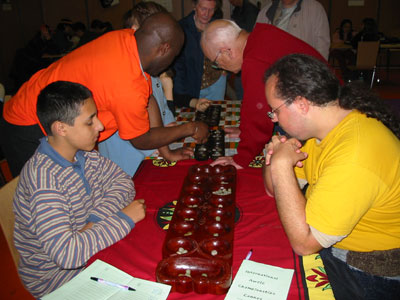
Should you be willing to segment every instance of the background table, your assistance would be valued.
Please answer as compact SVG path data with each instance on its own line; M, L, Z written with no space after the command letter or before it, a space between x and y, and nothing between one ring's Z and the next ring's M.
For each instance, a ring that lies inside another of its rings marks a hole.
M240 212L240 218L236 224L235 229L232 270L234 277L242 261L250 249L253 249L252 260L258 262L295 270L290 289L288 299L308 299L314 292L319 294L312 299L332 299L332 294L321 263L317 255L310 257L311 262L318 265L308 268L311 274L305 274L303 267L303 258L294 254L285 234L279 219L274 199L266 195L263 185L261 169L249 168L237 171L237 185L236 204ZM137 193L136 198L145 198L147 207L147 214L145 219L137 224L127 237L110 247L96 254L89 262L99 259L111 264L135 277L156 281L155 269L162 258L162 246L166 233L157 222L157 215L160 208L176 200L179 195L183 181L190 166L199 162L192 160L178 162L175 166L162 168L153 165L151 160L146 160L141 166L134 178ZM191 299L220 300L224 299L225 295L196 294L192 292L188 294L171 293L168 299Z

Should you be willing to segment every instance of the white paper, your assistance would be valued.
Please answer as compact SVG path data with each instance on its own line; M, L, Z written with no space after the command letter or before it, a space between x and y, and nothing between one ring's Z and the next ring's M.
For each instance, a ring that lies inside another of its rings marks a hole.
M294 271L291 269L286 269L264 264L259 263L249 260L244 260L241 265L237 274L224 300L285 300L287 297Z
M43 297L42 300L106 300L110 299L115 300L166 300L169 294L171 286L146 280L135 278L124 272L100 260L95 260L90 266L80 273L70 281L51 293ZM100 283L96 281L91 280L90 277L96 277L104 279L108 281L130 286L137 291L130 291Z

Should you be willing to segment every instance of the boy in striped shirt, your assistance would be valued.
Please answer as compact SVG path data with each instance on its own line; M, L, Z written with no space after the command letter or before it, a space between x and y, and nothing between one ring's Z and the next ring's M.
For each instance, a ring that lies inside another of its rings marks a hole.
M26 288L37 298L44 296L71 279L81 271L91 256L125 237L137 223L145 217L145 207L144 200L134 200L135 191L132 179L115 164L93 150L99 134L104 128L97 116L97 111L91 92L85 87L79 84L65 81L57 81L44 88L38 96L37 113L41 125L47 134L41 141L35 153L25 165L21 173L14 200L15 224L14 241L20 256L18 272Z

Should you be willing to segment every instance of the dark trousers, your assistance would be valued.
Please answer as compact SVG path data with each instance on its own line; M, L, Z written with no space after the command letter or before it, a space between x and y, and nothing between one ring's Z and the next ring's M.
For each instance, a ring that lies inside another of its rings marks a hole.
M11 173L14 177L18 176L23 166L35 152L39 144L39 139L45 136L38 125L26 126L20 126L11 124L4 120L3 116L1 114L0 121L0 143L4 155L10 168Z
M388 279L383 277L371 275L371 274L350 268L348 264L344 262L332 255L331 248L321 250L320 254L336 300L359 300L376 300L380 299L391 300L396 300L400 299L400 281ZM400 266L393 266L394 268L398 268Z

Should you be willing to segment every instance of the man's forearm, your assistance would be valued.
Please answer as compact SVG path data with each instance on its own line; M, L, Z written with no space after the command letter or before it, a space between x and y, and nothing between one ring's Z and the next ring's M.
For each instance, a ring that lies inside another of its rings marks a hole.
M135 138L130 140L131 143L135 148L143 150L154 149L160 148L187 136L190 136L194 134L196 129L196 123L192 122L170 127L160 127L150 128L150 130L144 134Z
M318 251L322 248L318 242L314 238L306 221L306 216L305 212L306 200L298 186L297 180L292 166L288 166L284 167L280 165L271 165L271 177L272 185L275 196L278 212L283 226L293 249L298 255L306 255L314 253Z
M271 167L264 164L263 165L263 175L264 185L266 192L269 196L273 196L274 194L272 182L271 173Z

